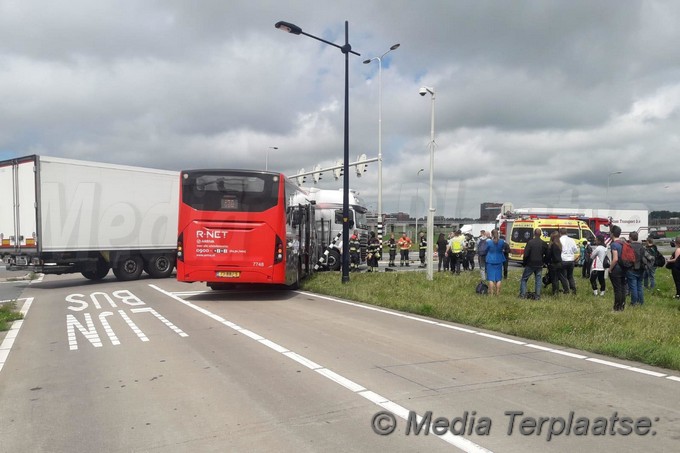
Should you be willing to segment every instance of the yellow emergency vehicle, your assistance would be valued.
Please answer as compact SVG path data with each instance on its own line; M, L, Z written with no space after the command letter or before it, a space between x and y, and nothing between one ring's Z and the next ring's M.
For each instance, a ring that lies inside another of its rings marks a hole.
M586 221L574 218L555 216L548 216L539 218L532 216L525 216L527 217L518 218L513 222L509 239L510 252L509 257L509 261L522 262L524 249L528 241L533 238L535 228L540 228L542 232L541 238L548 244L552 232L557 231L561 228L565 228L568 236L572 238L579 246L585 238L592 245L595 240L595 236L589 227ZM576 260L578 260L579 253L577 251Z

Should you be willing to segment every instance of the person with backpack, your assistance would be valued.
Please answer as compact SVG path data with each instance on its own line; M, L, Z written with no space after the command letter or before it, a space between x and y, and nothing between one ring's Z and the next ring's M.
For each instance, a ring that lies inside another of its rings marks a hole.
M486 241L488 238L486 231L481 230L479 238L477 244L477 249L478 263L482 280L486 280L486 256L488 252L488 244Z
M645 289L650 289L654 291L656 286L655 283L655 275L656 267L660 267L665 265L665 260L654 243L653 239L649 238L645 242L645 247L647 251L653 259L653 263L645 267L643 274L643 285ZM658 260L660 256L662 260ZM661 266L658 266L660 262Z
M638 232L630 232L628 243L622 244L622 256L621 261L626 269L626 278L631 297L631 306L642 305L644 302L643 282L642 280L644 269L647 264L644 255L644 247L642 243L638 242ZM628 264L629 260L629 249L633 250L633 258L632 265Z
M620 239L621 229L618 225L612 225L610 229L610 233L612 240L611 244L610 244L612 256L610 264L610 269L609 276L613 287L614 297L614 311L623 311L625 307L626 292L625 281L625 270L619 261L622 254L623 243Z

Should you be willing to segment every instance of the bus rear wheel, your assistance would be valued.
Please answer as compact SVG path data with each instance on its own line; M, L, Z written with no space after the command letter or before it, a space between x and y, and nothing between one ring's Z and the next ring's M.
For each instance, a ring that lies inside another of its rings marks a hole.
M112 269L114 274L118 280L123 281L139 280L143 270L143 261L140 255L131 255L129 256L120 257L116 262Z

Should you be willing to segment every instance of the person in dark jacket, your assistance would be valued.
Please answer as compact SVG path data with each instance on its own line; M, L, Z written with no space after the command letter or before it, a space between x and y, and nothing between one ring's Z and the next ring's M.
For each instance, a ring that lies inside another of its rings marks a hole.
M555 295L559 293L559 284L561 282L564 294L569 292L569 283L564 270L561 255L562 257L562 246L559 233L556 230L551 234L548 257L549 255L549 263L551 275L552 289L552 294Z
M438 266L438 272L441 272L443 266L445 271L448 270L448 266L446 254L446 250L448 243L444 234L445 233L440 233L437 242Z
M540 299L542 284L542 271L545 258L548 252L548 245L541 239L542 231L539 227L534 230L534 236L525 246L523 258L524 269L520 283L520 292L519 297L525 300L527 293L527 283L531 275L534 275L535 281L535 300Z
M368 242L367 251L367 258L368 272L377 272L378 268L380 256L380 243L376 236L374 231L370 231L370 237Z

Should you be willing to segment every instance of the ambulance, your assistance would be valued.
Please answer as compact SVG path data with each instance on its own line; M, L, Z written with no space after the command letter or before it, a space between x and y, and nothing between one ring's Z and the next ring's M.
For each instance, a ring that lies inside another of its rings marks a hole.
M595 235L589 227L586 221L574 218L555 216L542 217L540 218L533 216L524 216L515 219L512 225L508 242L510 247L509 261L522 262L525 247L528 241L533 238L535 228L540 228L542 233L541 238L547 243L549 243L551 233L565 227L568 236L572 238L579 246L585 238L592 245L595 240ZM576 260L578 260L579 253L577 251Z

